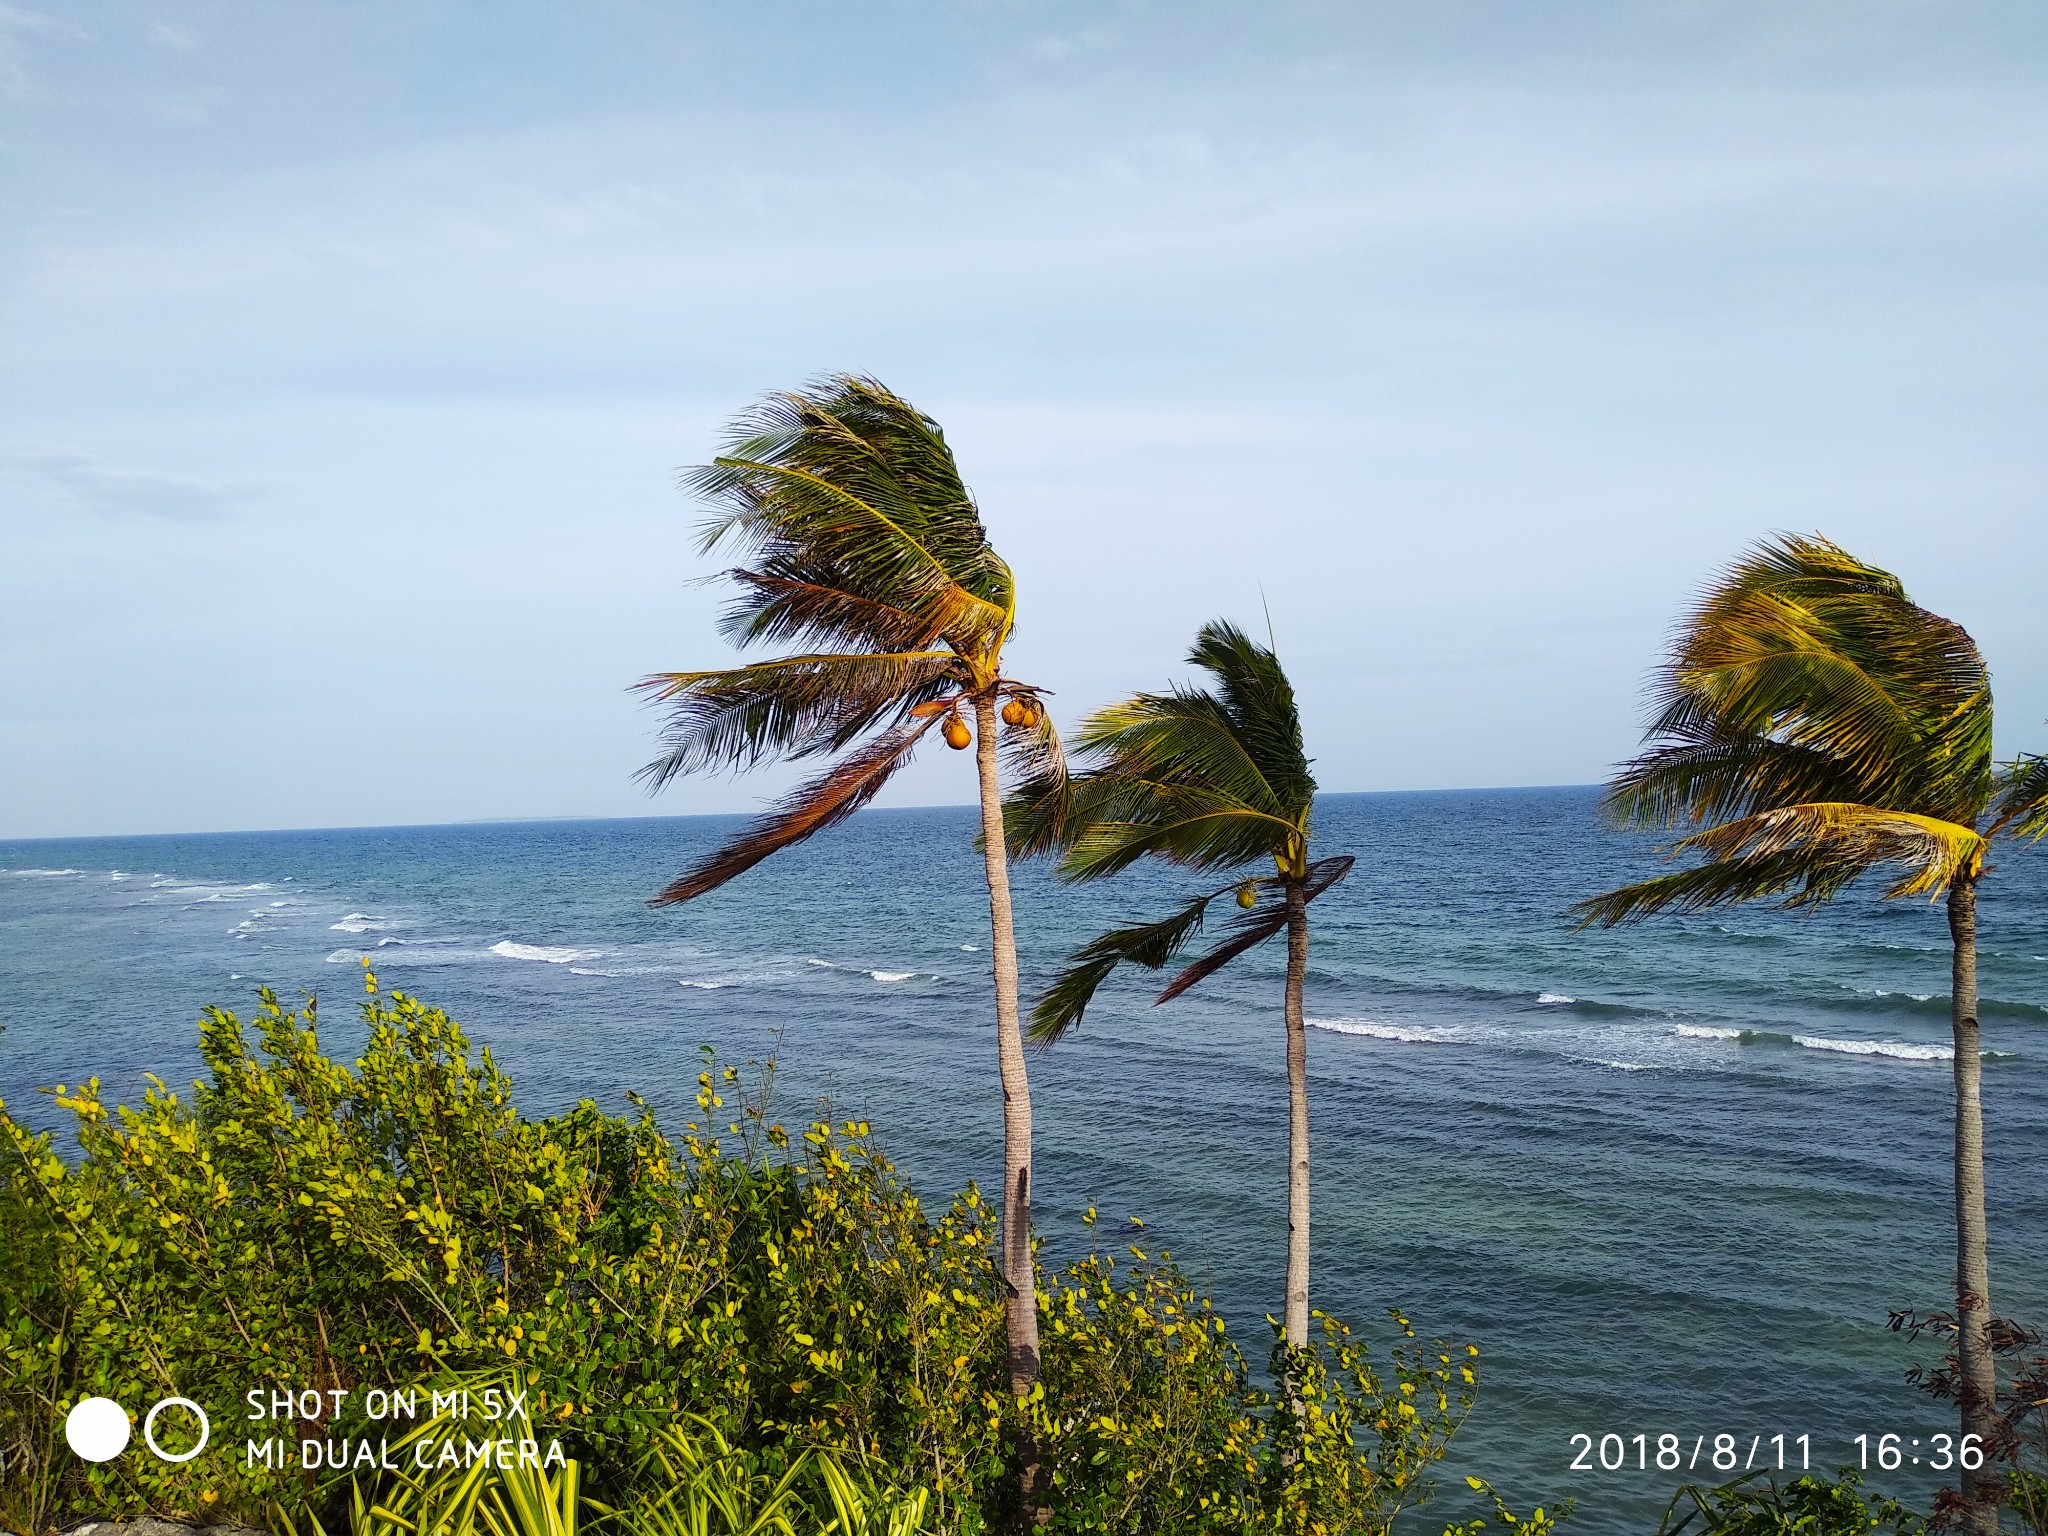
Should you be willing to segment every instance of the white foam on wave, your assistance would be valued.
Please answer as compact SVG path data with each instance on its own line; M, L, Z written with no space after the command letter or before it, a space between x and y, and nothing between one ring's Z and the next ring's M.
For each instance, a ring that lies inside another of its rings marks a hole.
M1329 1019L1310 1018L1304 1022L1312 1027L1338 1033L1404 1043L1454 1043L1459 1036L1442 1031L1412 1026L1401 1026L1379 1021L1347 1018Z
M1541 1005L1573 1004L1578 1000L1573 996L1545 991L1537 995L1536 1002Z
M82 875L83 871L71 868L22 868L8 871L9 874L24 877L57 877Z
M1740 1028L1697 1025L1678 1025L1674 1032L1681 1037L1699 1039L1722 1040L1741 1040L1750 1032Z
M543 962L553 964L568 964L572 962L602 958L604 951L596 949L559 946L528 945L504 939L490 946L490 952L505 958Z
M811 967L864 975L878 983L891 984L910 980L922 975L938 979L930 973L925 973L914 970L898 971L888 971L859 966L850 966L827 960L807 957L805 963Z
M380 926L385 919L361 912L351 912L330 926L330 931L350 933L362 933Z
M678 982L681 987L697 990L722 990L737 984L727 981L714 981L683 979Z
M971 944L960 944L959 949L964 952L979 952L979 946Z
M325 956L326 963L354 963L366 958L358 949L336 949Z
M1795 1043L1805 1048L1858 1056L1872 1056L1913 1061L1947 1061L1953 1059L1953 1048L1949 1046L1888 1041L1835 1039L1830 1037L1796 1034L1791 1037Z
M1631 1062L1621 1060L1588 1056L1575 1056L1568 1059L1582 1063L1608 1069L1630 1072L1658 1070L1654 1064Z

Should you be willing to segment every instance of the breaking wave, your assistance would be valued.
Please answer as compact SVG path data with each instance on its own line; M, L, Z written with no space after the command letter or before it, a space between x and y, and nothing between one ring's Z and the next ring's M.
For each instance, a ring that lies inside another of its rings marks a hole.
M557 946L528 945L504 939L490 946L490 952L505 958L545 962L551 964L568 964L573 962L601 958L605 952L597 949Z
M1456 1043L1460 1037L1447 1032L1412 1026L1402 1026L1371 1020L1341 1018L1333 1019L1310 1019L1304 1021L1311 1027L1338 1033L1404 1043Z

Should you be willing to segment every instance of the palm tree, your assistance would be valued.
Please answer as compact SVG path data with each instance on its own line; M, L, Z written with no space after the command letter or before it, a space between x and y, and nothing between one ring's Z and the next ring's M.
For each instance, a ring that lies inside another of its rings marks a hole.
M723 456L685 477L719 512L703 529L704 552L729 539L742 548L742 563L724 573L740 589L721 626L733 643L804 642L818 649L716 671L658 673L637 685L669 708L663 753L640 772L656 791L680 774L715 767L747 768L776 757L836 760L666 887L650 904L667 905L704 896L773 854L849 817L872 800L934 726L955 749L976 745L1005 1133L1001 1238L1011 1391L1029 1395L1040 1372L1031 1236L1031 1108L1020 1026L1017 967L1002 820L999 747L1029 776L1057 779L1059 742L1034 689L1002 676L1002 650L1016 620L1013 574L992 547L938 424L872 379L839 374L795 392L770 394L733 422ZM1035 1451L1027 1439L1022 1463L1027 1508L1039 1498Z
M1720 576L1688 617L1654 688L1655 709L1642 755L1622 767L1608 789L1604 805L1623 825L1691 829L1671 851L1698 856L1689 867L1579 903L1582 924L1612 926L1666 910L1695 911L1772 897L1794 909L1817 906L1879 868L1893 878L1883 896L1945 898L1951 935L1958 1389L1962 1432L1996 1444L1998 1401L1990 1327L1976 967L1976 892L1994 838L2048 833L2048 765L2035 758L1994 770L1989 674L1964 629L1912 603L1897 578L1819 537L1785 536L1761 544ZM1991 1471L1963 1472L1967 1529L1995 1531L2000 1481Z
M1117 873L1148 855L1198 870L1236 869L1271 859L1272 876L1233 879L1157 922L1110 930L1079 950L1035 1005L1029 1034L1035 1043L1051 1044L1077 1025L1100 984L1124 961L1161 970L1198 935L1211 902L1234 892L1242 911L1225 926L1225 939L1185 968L1154 1000L1164 1004L1284 929L1288 938L1284 1009L1290 1101L1289 1232L1284 1339L1290 1353L1308 1345L1310 1174L1303 995L1309 943L1307 905L1350 872L1352 857L1309 858L1310 816L1315 784L1305 752L1293 690L1272 649L1259 646L1233 625L1219 620L1202 628L1187 659L1215 679L1213 691L1177 687L1165 694L1141 693L1090 716L1079 730L1078 753L1096 764L1084 773L1048 775L1026 784L1007 814L1012 850L1020 855L1060 850L1059 875L1068 881L1089 881Z

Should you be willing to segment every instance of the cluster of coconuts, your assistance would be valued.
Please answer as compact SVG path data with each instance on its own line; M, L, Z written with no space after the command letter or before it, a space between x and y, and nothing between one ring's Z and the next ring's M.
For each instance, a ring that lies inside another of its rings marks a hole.
M1003 722L1009 726L1022 728L1036 725L1043 715L1042 707L1034 697L1020 694L1009 697L1001 706L1000 715ZM957 713L949 713L941 728L942 736L948 746L956 750L963 750L970 745L972 738L969 728Z

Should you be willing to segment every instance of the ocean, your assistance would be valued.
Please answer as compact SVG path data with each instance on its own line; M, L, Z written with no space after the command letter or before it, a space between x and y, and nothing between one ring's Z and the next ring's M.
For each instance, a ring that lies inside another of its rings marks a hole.
M1816 1470L1857 1462L1856 1436L1952 1434L1953 1416L1902 1381L1916 1348L1886 1330L1889 1309L1947 1307L1952 1275L1947 929L1940 907L1854 897L1811 916L1752 909L1580 934L1563 915L1573 899L1655 872L1650 844L1601 825L1592 788L1325 796L1316 807L1316 851L1357 855L1355 874L1315 905L1308 998L1314 1179L1313 1305L1367 1324L1399 1306L1421 1331L1481 1347L1482 1396L1440 1480L1447 1496L1403 1528L1432 1534L1463 1502L1463 1474L1487 1475L1519 1506L1575 1498L1588 1536L1648 1530L1683 1477L1710 1481L1714 1437L1732 1435L1739 1459L1803 1435ZM30 1125L61 1124L39 1086L99 1076L110 1097L139 1097L146 1072L180 1085L196 1074L195 1018L207 1003L248 1012L258 984L321 996L329 1049L350 1050L364 954L386 983L449 1008L510 1072L529 1113L640 1090L670 1124L688 1117L702 1042L733 1061L778 1053L777 1117L862 1116L928 1201L973 1180L999 1187L1000 1145L985 898L969 808L867 812L691 906L652 911L643 900L741 822L729 816L0 843L0 1097ZM1262 1362L1284 1271L1286 1113L1279 943L1162 1009L1144 975L1110 984L1074 1038L1032 1057L1039 1219L1052 1260L1078 1252L1091 1202L1113 1223L1133 1215L1214 1294L1253 1360ZM2007 850L1983 889L1981 953L1993 1300L2001 1315L2048 1324L2048 851ZM1160 913L1198 881L1163 869L1073 890L1034 864L1017 871L1016 899L1026 990L1105 923ZM1910 1467L1867 1475L1872 1487L1921 1499L1940 1479ZM1708 1447L1697 1471L1654 1466L1663 1434Z

